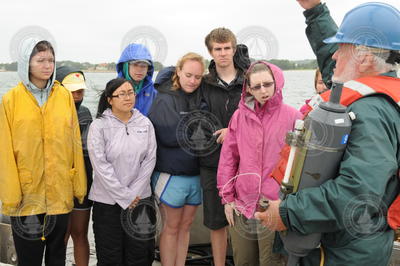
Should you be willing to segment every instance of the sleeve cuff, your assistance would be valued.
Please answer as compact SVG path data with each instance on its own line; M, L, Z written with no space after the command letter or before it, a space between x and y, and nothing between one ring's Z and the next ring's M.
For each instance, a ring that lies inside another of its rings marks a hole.
M226 194L223 198L220 194L221 200L221 202L223 205L231 202L235 202L233 201L235 200L233 196L230 195L226 196Z
M289 229L290 228L289 221L288 213L286 205L286 200L282 201L279 207L279 213L282 220L282 221L286 227L287 228Z
M18 208L19 203L17 204L8 204L2 203L1 206L1 213L7 216L17 216L18 210L17 206Z
M323 4L321 3L316 6L310 9L305 10L303 13L306 19L306 23L307 25L313 20L321 14L322 14L324 10L328 10L328 9L325 3Z
M118 199L114 199L120 207L124 209L125 210L127 209L137 196L141 196L135 191L129 191L129 193L127 192L126 194L129 196L122 198ZM122 192L121 194L123 194Z
M80 197L75 197L78 201L80 204L84 204L83 203L85 196L78 196Z

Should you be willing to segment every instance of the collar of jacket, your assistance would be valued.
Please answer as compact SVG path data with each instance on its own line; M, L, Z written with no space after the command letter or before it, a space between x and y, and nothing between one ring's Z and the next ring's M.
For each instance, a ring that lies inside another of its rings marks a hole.
M233 82L230 83L228 87L222 86L219 82L218 74L217 74L215 62L213 60L210 62L209 69L208 67L209 72L208 74L204 76L204 82L213 86L218 87L225 90L230 90L231 87L238 86L239 84L241 87L244 81L244 73L242 69L236 68L237 72L237 74Z
M128 121L129 122L125 123L122 121L111 112L113 111L109 108L107 108L103 113L103 117L106 117L117 120L119 122L125 125L130 123L134 120L136 119L137 113L138 112L137 110L133 108L131 111L132 115Z

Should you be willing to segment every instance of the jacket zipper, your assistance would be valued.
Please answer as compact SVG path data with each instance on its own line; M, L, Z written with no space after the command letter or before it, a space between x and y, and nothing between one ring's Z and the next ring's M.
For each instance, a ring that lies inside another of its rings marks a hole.
M45 117L45 113L44 106L41 107L40 108L39 106L42 119L41 124L42 122L42 138L43 156L43 160L44 158L43 165L44 187L45 187L44 191L45 197L45 211L47 214L47 190L46 165L46 149L45 144L46 146L45 138L46 134ZM44 226L43 224L43 228L44 230Z
M265 145L264 141L264 137L265 131L264 133L263 123L262 119L259 119L256 114L256 117L260 120L262 136L261 154L261 163L260 176L259 191L259 195L257 200L256 209L259 202L257 201L261 199L262 191L263 173L263 167L262 167L264 160L264 145Z
M127 135L129 135L127 124L125 124L126 132Z

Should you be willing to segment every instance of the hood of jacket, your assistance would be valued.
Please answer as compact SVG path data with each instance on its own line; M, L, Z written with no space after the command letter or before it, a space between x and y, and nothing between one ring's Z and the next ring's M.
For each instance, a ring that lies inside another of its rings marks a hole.
M171 80L175 72L176 68L175 66L167 66L169 67L165 67L159 71L155 79L154 83L154 87L157 89L165 83Z
M150 53L146 47L144 45L140 44L129 44L124 50L121 55L116 66L116 70L118 74L118 77L124 77L123 70L123 63L128 62L134 60L148 60L151 64L151 66L149 66L147 74L144 80L144 84L146 84L150 82L152 83L152 78L154 71L154 66L152 58Z
M247 70L251 64L250 55L249 57L248 47L244 44L237 44L235 53L233 59L235 66L235 68L239 68L240 69L244 72L247 71Z
M112 123L116 124L114 123L121 124L119 123L126 124L123 122L117 117L113 114L111 109L110 108L106 108L108 109L104 110L101 117L109 119L111 119ZM127 124L131 123L131 122L140 117L139 111L138 113L137 110L133 109L132 109L132 115Z
M272 72L275 84L275 91L273 96L265 103L263 107L262 107L264 111L271 112L278 108L283 102L282 90L284 86L284 79L283 72L280 68L273 64L263 61L257 61L250 66L248 71L251 71L255 64L260 64L260 63L268 65ZM240 99L239 108L242 109L246 109L255 112L255 108L256 102L255 98L246 91L247 87L246 78L243 83L241 101Z
M62 85L62 82L65 77L71 73L81 73L86 80L84 73L80 70L80 69L72 67L66 66L61 66L56 68L56 80L60 82Z
M20 50L18 57L17 63L18 69L17 67L17 72L22 82L29 90L33 89L29 78L29 65L30 57L32 53L34 48L39 42L44 40L34 38L28 38L21 43ZM48 88L52 88L55 80L56 72L55 68L53 74L50 79L50 85L48 82L47 87Z

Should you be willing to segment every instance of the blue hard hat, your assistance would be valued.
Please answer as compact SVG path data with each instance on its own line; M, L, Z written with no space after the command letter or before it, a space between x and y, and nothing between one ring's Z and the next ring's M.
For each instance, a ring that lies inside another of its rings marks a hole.
M360 5L347 12L335 36L333 36L324 40L325 43L347 43L356 45L360 45L391 50L400 50L400 11L389 4L377 2L368 2Z

